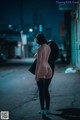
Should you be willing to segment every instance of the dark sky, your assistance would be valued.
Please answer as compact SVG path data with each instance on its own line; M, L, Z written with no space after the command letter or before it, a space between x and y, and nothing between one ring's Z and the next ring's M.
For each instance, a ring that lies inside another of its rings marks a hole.
M55 4L55 0L22 0L23 2L23 18L24 24L26 24L32 22L33 18L33 9L36 9L41 16L44 21L48 24L52 23L53 19L55 19L55 13L58 14L56 13L60 11L57 10L58 8L58 5ZM0 0L0 19L3 24L7 23L11 23L10 22L14 24L20 23L20 0ZM51 21L50 23L47 21ZM57 8L56 10L56 5L57 7Z
M58 32L60 32L59 28L60 24L60 21L63 21L64 17L63 19L63 11L59 11L58 6L58 4L56 4L56 0L22 0L23 2L23 24L32 24L33 20L33 9L37 9L36 10L39 15L40 19L44 22L47 27L51 27L52 28L55 35L55 36L58 35L58 37L60 33ZM20 24L20 0L0 0L0 24L9 24L16 25Z

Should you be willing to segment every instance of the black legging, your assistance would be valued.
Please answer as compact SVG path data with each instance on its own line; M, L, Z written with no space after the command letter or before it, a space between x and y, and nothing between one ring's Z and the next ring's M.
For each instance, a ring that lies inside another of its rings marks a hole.
M42 79L44 78L40 79L37 83L39 91L39 95L40 101L41 109L44 109L44 99L46 102L46 109L48 110L50 106L50 96L48 88L51 81L51 79Z

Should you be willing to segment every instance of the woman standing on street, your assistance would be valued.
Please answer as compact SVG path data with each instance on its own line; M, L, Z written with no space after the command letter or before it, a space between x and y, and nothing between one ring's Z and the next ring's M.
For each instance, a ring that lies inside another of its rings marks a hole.
M51 50L49 46L48 44L47 46L47 41L44 35L40 33L40 35L39 33L36 37L36 41L40 46L37 52L37 60L35 74L35 78L38 86L39 92L40 104L41 108L40 113L43 114L47 113L49 112L50 104L50 97L49 90L48 90L50 82L51 82L52 74L52 70L48 62L48 61L50 54ZM46 107L44 106L44 102L46 102Z

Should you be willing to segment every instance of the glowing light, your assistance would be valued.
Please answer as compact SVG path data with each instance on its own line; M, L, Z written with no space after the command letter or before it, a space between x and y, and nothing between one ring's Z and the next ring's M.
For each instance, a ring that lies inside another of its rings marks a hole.
M51 41L53 40L48 40Z
M33 29L31 28L30 27L29 32L33 32Z
M10 24L7 26L10 28L12 28L12 25Z
M21 47L21 43L19 41L18 46L19 47Z
M42 25L39 25L39 31L42 32Z

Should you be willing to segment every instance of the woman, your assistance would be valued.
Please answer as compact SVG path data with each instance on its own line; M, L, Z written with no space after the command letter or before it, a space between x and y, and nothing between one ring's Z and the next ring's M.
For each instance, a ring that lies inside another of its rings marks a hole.
M44 35L42 34L38 34L36 38L37 38L37 41L36 42L40 45L41 45L37 52L37 60L35 74L35 79L36 79L39 91L39 95L41 108L40 113L43 114L47 113L49 112L50 102L50 95L48 89L52 76L52 70L48 62L48 61L50 54L51 50L49 46L48 44L47 46L47 41ZM46 108L44 107L44 103L46 100Z

